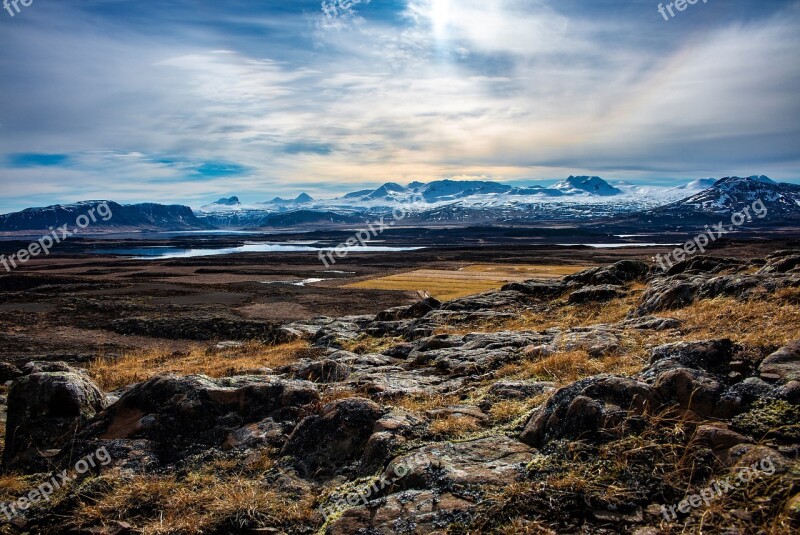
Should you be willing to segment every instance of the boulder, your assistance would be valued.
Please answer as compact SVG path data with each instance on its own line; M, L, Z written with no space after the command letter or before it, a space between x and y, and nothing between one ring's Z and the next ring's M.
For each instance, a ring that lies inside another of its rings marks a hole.
M654 387L663 401L675 403L683 409L692 411L703 417L710 417L715 413L718 402L725 389L724 385L713 376L701 370L682 368L675 368L660 374L655 382Z
M373 474L378 470L383 470L389 461L395 456L398 449L410 438L418 438L423 435L428 424L420 415L398 408L393 408L376 421L373 429L374 433L369 438L361 461L360 472L366 475Z
M270 418L267 418L259 422L248 424L230 433L221 446L223 450L238 449L252 449L267 446L279 447L283 445L292 428L291 424L284 422L277 422Z
M646 279L650 272L650 266L644 262L633 260L623 260L608 266L604 266L582 271L578 273L564 277L564 282L568 284L577 285L619 285L635 281L642 281Z
M649 285L641 299L641 303L637 309L630 316L635 317L647 316L655 312L678 309L688 306L694 301L699 285L696 281L685 280L680 278L668 278L664 279L658 279Z
M468 311L482 312L500 309L506 309L521 308L528 300L528 296L522 292L509 290L505 291L502 290L498 291L492 291L481 294L459 298L449 301L442 306L442 310L449 311L459 311L463 312Z
M746 262L737 259L729 258L722 258L705 255L697 255L672 265L667 271L667 275L674 275L688 273L718 273L729 270L736 271L741 269L746 266Z
M750 410L757 401L764 399L776 399L786 397L782 391L774 386L769 384L757 377L749 377L743 381L734 384L728 388L720 397L714 412L715 418L729 419L736 415Z
M290 381L273 377L251 376L217 379L199 375L182 377L169 374L155 377L128 389L116 403L101 413L80 433L80 438L87 443L93 440L146 440L162 465L174 463L194 454L201 453L213 448L229 448L248 443L248 435L268 434L275 429L273 422L285 425L281 429L290 428L302 417L307 407L319 402L319 395L314 384L306 381ZM254 427L247 426L257 422L262 422Z
M306 417L293 431L281 453L292 457L292 463L301 476L333 475L346 466L361 458L377 421L383 416L383 410L374 402L361 398L348 398L335 401L326 405L320 414Z
M468 512L474 507L474 503L463 497L457 497L450 493L443 495L429 491L410 491L390 496L374 504L350 508L346 510L327 527L326 535L379 534L407 533L412 534L443 534L442 527L454 523L467 521L470 517Z
M659 371L679 367L685 367L725 375L730 371L730 364L735 353L739 348L729 339L713 339L691 342L680 342L667 344L656 347L651 351L649 371L645 375L652 375L654 371Z
M383 474L385 479L391 481L389 488L391 493L415 489L430 490L441 490L457 488L467 489L474 486L505 486L523 475L525 467L533 458L537 451L522 443L502 435L457 442L445 442L422 447L395 458L387 467Z
M800 340L796 340L779 349L765 358L758 368L761 378L767 381L785 384L794 381L800 381Z
M371 397L386 398L392 398L404 396L431 396L441 394L445 394L460 388L463 384L463 378L451 378L437 374L432 374L423 369L409 370L395 366L385 366L362 372L356 372L349 377L346 384L349 388L368 393Z
M429 297L419 301L413 305L397 307L380 312L375 316L375 321L395 321L405 319L411 319L422 318L430 312L441 308L442 303L435 298Z
M606 375L600 375L579 381L558 390L545 405L535 410L520 437L523 442L535 447L541 447L555 439L603 438L607 435L613 435L612 430L628 418L631 413L639 415L656 402L657 397L653 389L648 385L629 378Z
M11 363L4 362L0 362L0 386L8 382L8 381L12 381L23 375L23 372Z
M767 263L759 270L758 274L767 273L800 273L800 253L797 251L792 251L778 251L772 254L767 257Z
M738 445L751 442L751 440L744 436L731 430L726 426L718 424L716 425L702 425L696 430L695 441L698 445L706 447L714 451L726 450Z
M47 459L55 454L73 438L77 430L105 408L105 396L97 386L84 374L75 370L65 371L38 372L18 378L12 385L8 395L7 429L3 459L4 469L36 472L45 470L49 467Z
M678 329L683 323L679 320L674 318L651 316L644 316L642 317L632 318L625 320L619 324L620 328L629 329L661 331L664 330Z
M553 349L560 349L570 351L584 349L594 358L601 357L614 352L620 347L621 343L619 337L606 326L602 325L582 328L574 328L562 333L557 332L551 347Z
M437 336L423 341L409 356L415 365L435 367L441 372L454 377L482 374L520 358L520 350L527 346L551 343L554 335L520 331L505 331L494 333L473 333L462 336Z
M568 300L569 304L579 304L603 302L609 301L615 299L624 295L619 286L610 285L606 285L586 286L571 293Z
M504 291L512 291L520 293L534 299L553 299L561 296L567 289L566 285L562 281L539 280L530 280L522 282L512 282L505 285L501 288Z
M65 362L61 361L44 362L36 361L31 361L23 365L21 369L23 375L28 375L36 373L55 372L76 372L80 373L79 371L74 369Z

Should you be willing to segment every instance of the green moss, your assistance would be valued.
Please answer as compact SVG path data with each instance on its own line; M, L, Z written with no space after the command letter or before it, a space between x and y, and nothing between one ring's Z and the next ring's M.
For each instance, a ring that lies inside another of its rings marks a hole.
M773 438L793 442L800 441L800 407L791 404L782 400L767 400L763 399L757 401L751 410L736 417L732 420L733 429L747 434L758 440L765 438Z

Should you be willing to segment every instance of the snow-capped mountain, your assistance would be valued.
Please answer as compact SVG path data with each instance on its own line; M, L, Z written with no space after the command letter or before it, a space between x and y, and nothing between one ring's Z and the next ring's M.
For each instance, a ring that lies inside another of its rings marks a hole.
M712 187L716 183L718 179L712 178L708 178L704 179L698 179L691 182L685 185L675 187L672 189L679 190L703 190Z
M753 221L748 220L748 225L778 225L786 223L800 223L800 185L785 183L777 183L765 176L727 177L714 182L713 186L686 198L642 213L638 216L646 223L662 226L674 226L704 224L713 224L721 221L727 224L734 213L749 213ZM756 214L756 210L762 210L763 216Z
M621 190L612 186L599 177L579 176L569 176L566 180L559 182L552 188L563 192L566 194L581 194L588 193L593 195L606 196L612 196L622 194Z
M241 204L238 197L234 196L227 198L222 198L215 202L214 204L222 206L237 206Z
M489 181L440 180L428 183L413 182L405 186L390 181L375 189L365 189L334 198L315 199L304 192L293 199L276 198L267 202L243 204L237 196L224 197L193 212L189 207L152 204L124 205L108 202L115 215L111 221L92 226L96 229L121 229L178 230L289 228L323 229L330 227L353 226L387 217L400 208L405 215L400 225L417 226L464 224L546 224L550 222L586 223L602 220L603 224L634 229L670 229L714 223L761 200L769 214L760 224L800 224L800 186L775 182L763 175L744 178L730 177L717 180L703 179L672 187L644 186L621 181L608 182L598 177L571 177L551 187L533 186L515 186ZM76 217L103 201L90 201L83 203L36 208L0 217L0 232L40 230L75 222Z
M301 193L294 199L284 199L280 197L276 197L270 201L262 204L266 206L273 205L279 206L292 205L306 204L312 202L313 198L306 193Z
M54 205L46 207L29 208L23 211L0 216L0 232L9 232L30 231L43 232L66 225L71 229L75 229L78 217L91 213L95 216L83 233L89 233L99 231L136 229L143 230L202 230L214 228L204 219L198 218L188 206L150 203L123 205L110 201L96 200L64 205ZM104 203L108 208L97 208ZM111 216L105 216L109 211Z
M400 208L409 213L406 224L446 223L450 222L533 221L556 220L560 221L583 220L631 213L667 204L700 191L706 184L699 180L676 188L652 186L640 186L624 182L609 183L598 177L572 176L550 187L534 186L516 186L490 181L439 180L428 183L412 182L406 186L393 182L388 182L375 189L364 189L331 199L314 199L304 194L292 201L277 198L272 201L248 206L240 205L232 207L216 204L202 207L197 214L208 219L211 224L224 227L259 227L273 214L300 210L337 213L350 217L373 218Z

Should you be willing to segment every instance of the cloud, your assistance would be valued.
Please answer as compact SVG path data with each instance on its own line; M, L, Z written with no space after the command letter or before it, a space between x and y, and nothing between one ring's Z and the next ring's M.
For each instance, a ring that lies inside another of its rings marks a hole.
M144 3L94 0L83 5L37 4L13 21L3 21L0 90L0 132L5 139L0 162L28 155L29 162L1 172L7 209L50 195L53 201L103 197L123 201L191 202L233 194L255 199L350 190L383 182L465 176L507 179L556 178L572 173L651 180L762 173L781 178L800 177L800 109L795 90L800 84L798 3L737 2L708 4L665 23L651 3L503 0L421 0L358 4L354 15L330 25L317 2L166 2L157 9ZM45 168L43 155L59 155Z

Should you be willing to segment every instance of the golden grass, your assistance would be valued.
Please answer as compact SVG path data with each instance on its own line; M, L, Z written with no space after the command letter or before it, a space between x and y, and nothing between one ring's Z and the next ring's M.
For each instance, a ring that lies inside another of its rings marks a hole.
M525 380L530 379L555 382L564 385L587 377L604 373L611 373L623 375L631 375L641 370L646 365L646 357L642 351L634 350L623 353L615 353L600 357L590 357L586 350L575 350L558 352L547 357L528 359L519 362L506 365L496 372L497 377Z
M249 479L237 474L219 475L210 471L198 471L180 478L174 475L138 475L123 479L106 476L105 481L111 488L95 500L82 502L75 515L84 523L108 522L112 520L123 520L137 525L143 535L182 534L195 534L211 532L225 524L242 527L312 522L314 496L294 496L271 488L257 477Z
M15 501L20 497L28 493L34 485L31 481L29 477L22 476L14 474L2 474L0 477L0 502L10 502Z
M699 301L686 308L665 313L685 322L684 328L688 333L686 339L699 339L722 336L730 338L738 343L754 347L784 345L798 338L797 330L800 325L800 308L795 300L800 294L800 289L790 289L779 293L765 300L754 299L745 302L731 298L721 298Z
M542 265L495 265L478 264L466 266L458 270L439 270L425 269L358 282L345 286L352 288L406 291L424 291L440 300L450 300L499 288L509 282L521 281L533 278L556 278L586 269L588 266Z
M439 437L459 437L479 430L480 426L476 419L468 416L454 415L449 415L446 417L437 419L432 422L429 427L429 433L434 436Z
M797 327L800 323L800 289L785 289L765 299L743 301L728 297L697 301L682 309L658 312L658 316L673 317L682 321L681 334L678 338L669 331L644 331L628 330L620 337L622 346L617 352L600 358L590 358L585 350L561 351L545 358L531 358L505 366L497 371L497 377L554 381L562 385L593 375L604 373L631 375L640 371L647 364L650 348L670 342L699 340L713 338L728 338L746 347L772 349L786 344L797 338ZM643 284L631 288L631 295L600 305L575 306L556 303L546 312L526 312L513 319L470 326L444 327L436 333L464 334L477 331L488 332L523 330L541 331L551 328L566 330L571 328L620 322L638 306Z
M514 420L526 414L534 407L538 404L536 398L524 401L516 400L504 400L493 404L488 413L493 422L498 423L506 423Z
M595 303L584 305L570 305L557 303L549 310L545 312L539 312L527 311L510 320L496 324L493 328L499 330L528 330L541 331L552 328L566 329L596 325L616 323L625 319L630 311L636 307L643 291L642 287L633 287L627 296L604 303Z
M559 278L576 273L583 270L589 269L596 266L590 265L522 265L500 264L473 264L464 267L459 271L466 272L470 272L497 273L506 276L513 276L517 275L522 276L526 279L540 278L542 279L555 278Z
M120 387L141 382L160 374L172 372L181 375L203 374L212 377L221 377L238 375L264 367L271 368L289 364L301 358L304 352L309 351L309 344L303 340L275 346L269 346L256 342L247 343L240 347L227 349L219 351L200 346L194 346L185 352L173 353L159 349L150 349L128 353L119 358L100 358L90 363L86 369L103 390L113 390Z

